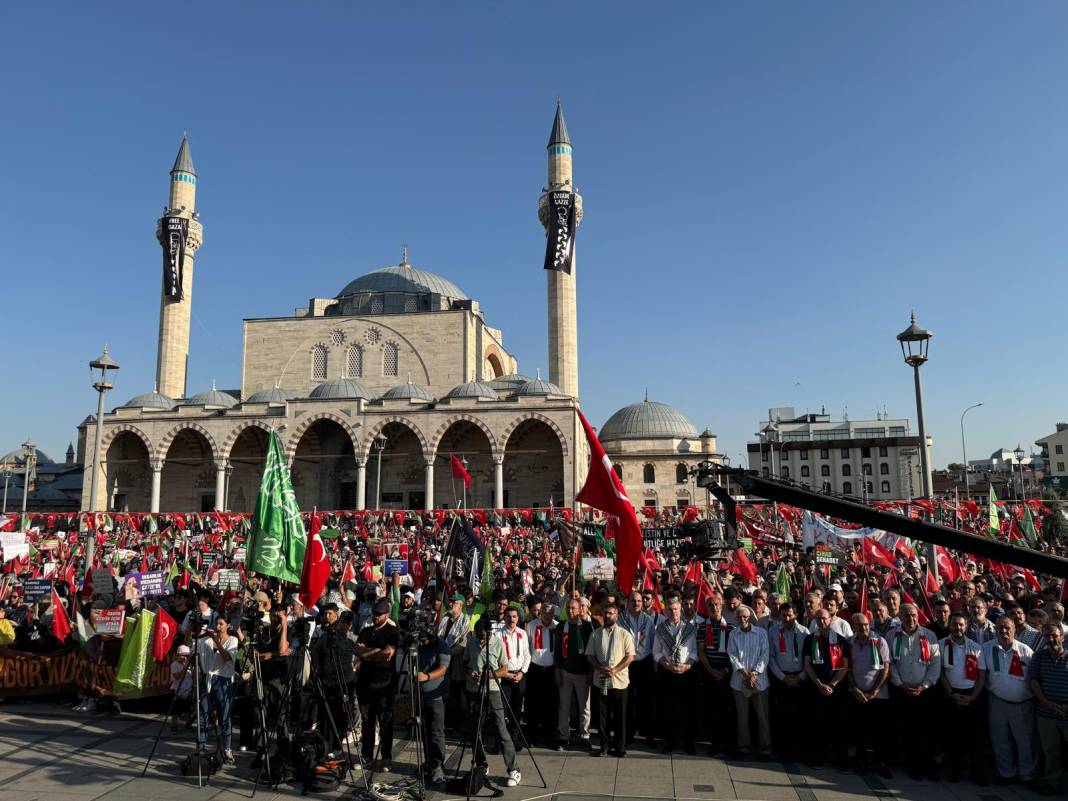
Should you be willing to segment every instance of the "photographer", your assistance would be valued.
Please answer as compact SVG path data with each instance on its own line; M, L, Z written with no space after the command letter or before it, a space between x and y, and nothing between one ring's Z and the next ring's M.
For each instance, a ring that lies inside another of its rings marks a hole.
M430 776L430 783L436 785L444 783L445 735L444 731L445 715L445 699L448 692L447 676L451 660L451 649L448 643L429 632L420 632L419 639L417 678L419 682L422 700L425 744L427 757L426 768Z
M352 726L348 716L346 700L348 689L355 675L353 662L355 654L354 644L338 630L339 608L336 603L327 603L324 608L324 623L317 630L310 646L313 664L322 684L326 700L318 711L318 728L328 745L328 750L334 752L340 749Z
M471 630L470 618L463 612L465 596L459 592L452 594L449 607L438 623L437 637L450 648L452 665L447 679L446 704L446 716L448 725L451 729L459 730L462 713L462 707L464 679L462 654Z
M469 638L464 653L464 665L467 672L466 686L468 706L468 717L471 730L469 737L474 740L474 730L479 724L480 695L484 670L489 671L487 700L508 772L507 787L517 786L521 780L521 774L517 767L515 749L508 730L498 680L506 678L510 674L503 640L498 636L491 636L492 621L480 616L474 627L475 637ZM473 765L475 770L484 770L488 765L484 747L479 739L479 746L475 752Z
M270 597L264 591L257 591L242 616L242 632L250 640L255 656L259 661L259 671L263 684L262 689L249 684L245 695L240 699L238 712L241 723L240 740L241 750L255 748L261 736L259 729L261 721L258 705L261 690L265 708L263 716L269 726L279 721L279 705L283 694L290 652L286 617L285 612L280 610L272 614ZM258 754L257 759L261 759L263 754ZM250 666L248 672L253 672Z
M397 687L397 677L394 658L400 642L397 626L390 620L391 602L383 597L374 603L372 624L360 632L355 652L361 663L357 684L357 689L362 725L361 752L365 762L370 763L374 756L376 721L378 725L381 751L381 770L388 772L391 768L393 737L393 705Z
M214 629L219 616L218 612L213 608L214 596L210 589L202 589L197 592L196 606L185 617L180 626L180 631L186 638L188 643L202 631Z
M230 634L229 623L223 618L218 618L213 629L205 629L203 634L198 635L195 648L199 660L202 680L200 699L200 715L201 723L197 747L199 752L203 750L205 738L209 729L213 711L217 723L224 761L233 765L234 759L231 747L231 711L233 699L233 680L235 659L238 646L237 638Z

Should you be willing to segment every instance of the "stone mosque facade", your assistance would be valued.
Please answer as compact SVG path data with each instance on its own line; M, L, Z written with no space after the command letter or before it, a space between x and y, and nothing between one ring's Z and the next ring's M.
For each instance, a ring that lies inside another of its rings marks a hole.
M84 454L83 509L125 511L250 511L255 503L270 430L277 430L288 457L298 501L303 509L424 509L444 507L497 508L571 506L587 470L588 451L578 417L578 370L575 271L546 270L549 376L523 375L500 330L489 325L479 303L446 278L411 265L405 252L400 264L368 272L347 284L335 297L313 298L290 317L245 319L240 389L186 392L194 264L204 235L196 210L197 175L185 137L171 172L169 205L156 231L162 244L165 224L184 219L180 298L162 290L156 389L136 396L104 416L101 454L91 454L97 422L90 417L79 428L79 451ZM635 506L678 506L706 501L685 471L702 459L717 458L715 434L701 433L677 409L647 400L616 411L599 432ZM548 191L573 191L572 145L558 104L548 147ZM450 468L452 454L465 461L472 480L465 497ZM90 498L92 470L99 470L99 497ZM538 218L546 225L546 194L542 194ZM581 219L581 198L576 191L577 221Z

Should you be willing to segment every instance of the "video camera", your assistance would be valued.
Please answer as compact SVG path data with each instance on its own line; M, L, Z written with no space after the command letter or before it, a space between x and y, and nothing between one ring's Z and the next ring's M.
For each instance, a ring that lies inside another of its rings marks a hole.
M254 639L259 636L260 632L265 628L270 626L270 615L269 611L264 611L259 608L259 603L253 600L246 603L242 610L240 622L240 626L244 633Z
M416 650L421 646L431 644L437 640L437 630L434 619L434 615L431 610L412 607L410 611L400 613L399 625L401 644L407 650Z

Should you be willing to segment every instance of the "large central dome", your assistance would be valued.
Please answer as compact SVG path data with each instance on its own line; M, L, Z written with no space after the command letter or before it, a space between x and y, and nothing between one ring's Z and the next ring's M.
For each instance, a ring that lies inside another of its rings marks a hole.
M608 419L597 434L601 442L631 439L675 438L680 439L697 438L698 434L691 421L683 414L669 405L647 400L627 406L619 410Z
M467 295L451 281L435 273L415 268L405 262L400 265L388 267L373 271L357 278L344 287L337 297L342 298L354 295L369 293L436 294L455 300L467 300Z

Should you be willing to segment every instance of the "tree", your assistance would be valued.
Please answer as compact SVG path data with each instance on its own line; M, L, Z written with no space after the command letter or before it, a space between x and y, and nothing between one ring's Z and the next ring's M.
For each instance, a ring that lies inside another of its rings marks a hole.
M962 482L963 482L966 470L966 466L961 463L951 463L947 465L947 472L957 475Z
M1055 508L1051 513L1045 517L1042 528L1042 534L1048 543L1058 543L1064 540L1068 535L1068 520L1066 520L1063 512L1059 509Z

